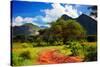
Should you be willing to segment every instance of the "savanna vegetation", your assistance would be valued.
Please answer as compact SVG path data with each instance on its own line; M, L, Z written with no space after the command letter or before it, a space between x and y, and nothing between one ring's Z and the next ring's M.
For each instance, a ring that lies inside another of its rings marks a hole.
M81 62L96 61L97 59L97 52L96 35L92 36L92 37L88 35L87 34L87 30L78 22L74 20L71 19L67 20L59 19L56 21L51 23L51 27L49 28L41 29L40 28L39 33L40 34L31 36L24 34L26 35L18 35L14 37L13 36L12 43L12 65L14 66L25 65L42 64L47 64L64 63Z

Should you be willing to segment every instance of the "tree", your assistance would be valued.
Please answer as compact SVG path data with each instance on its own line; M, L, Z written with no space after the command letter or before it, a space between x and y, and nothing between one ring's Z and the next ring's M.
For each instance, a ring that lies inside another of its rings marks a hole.
M76 40L81 39L85 37L86 31L84 29L77 21L70 19L66 21L62 19L58 20L54 22L51 23L51 27L47 29L41 30L40 33L44 41L52 43L56 41L57 42L61 41L62 43L62 40L65 44L66 42L67 41L72 39Z
M84 37L86 33L86 32L82 26L76 21L74 20L67 20L66 22L66 26L64 26L63 31L63 36L65 40L68 39L66 40L75 39L79 39L84 38Z
M55 38L56 36L57 40L59 37L59 39L63 39L65 41L72 39L79 39L84 38L84 37L86 33L86 32L82 26L76 21L71 19L70 19L66 21L64 20L60 20L51 24L51 29L50 27L52 34L52 36L53 34Z

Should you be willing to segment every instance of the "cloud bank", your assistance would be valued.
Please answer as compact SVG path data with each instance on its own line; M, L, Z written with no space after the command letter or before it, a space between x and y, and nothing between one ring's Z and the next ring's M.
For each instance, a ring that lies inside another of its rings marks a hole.
M38 20L36 18L28 17L24 18L20 16L16 16L18 17L12 19L12 26L20 26L24 24L25 23L31 23L38 26L39 25L35 22L33 21Z
M80 11L76 8L75 8L71 5L66 5L62 6L61 4L57 3L53 4L50 5L54 8L50 9L41 10L44 11L45 15L46 14L44 18L46 22L51 22L56 20L64 14L65 14L73 18L76 18L83 13ZM79 7L79 6L78 5L78 7Z

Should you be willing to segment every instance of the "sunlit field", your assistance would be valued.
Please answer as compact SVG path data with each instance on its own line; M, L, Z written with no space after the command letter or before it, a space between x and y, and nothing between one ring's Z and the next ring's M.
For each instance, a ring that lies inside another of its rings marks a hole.
M19 65L17 66L22 65L29 65L40 64L38 61L38 59L40 55L39 54L45 51L52 50L59 50L62 55L68 56L72 54L71 49L69 48L65 49L64 46L66 45L58 46L51 46L37 47L30 47L33 45L30 43L13 43L12 45L13 49L12 47L12 53L13 59L12 57L13 62L15 62L14 66L15 65ZM88 42L83 45L86 45L86 47L90 46L95 47L97 46L96 42ZM29 59L25 58L24 57L24 62L19 56L24 52L28 52L26 51L30 52L25 54L26 56L27 57L31 57ZM82 57L82 60L84 56L83 52L80 52L81 55L78 57ZM24 45L23 47L23 44L26 44L31 45L26 47ZM27 56L28 55L30 56Z

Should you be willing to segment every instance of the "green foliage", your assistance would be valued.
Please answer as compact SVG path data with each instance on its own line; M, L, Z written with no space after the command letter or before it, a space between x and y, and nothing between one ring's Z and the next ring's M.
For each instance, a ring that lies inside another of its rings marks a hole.
M20 55L20 57L22 57L24 59L31 59L32 58L31 54L29 50L25 50L27 51L23 51Z
M73 20L70 19L66 21L61 19L62 20L58 20L55 22L51 23L51 27L50 28L45 30L45 35L43 35L44 38L45 36L47 40L51 42L52 41L56 41L63 40L65 42L67 40L77 40L85 38L86 32L84 29L77 21ZM47 30L49 31L46 31Z
M29 65L32 64L32 61L31 60L33 58L29 59L28 55L26 56L26 54L29 54L29 53L24 53L23 55L22 54L16 54L16 52L13 52L13 54L12 54L12 66L22 66L22 65ZM25 55L25 56L24 56Z
M96 46L92 46L87 44L89 46L83 45L84 52L83 50L85 56L85 60L83 61L96 61L97 59L97 47Z
M97 59L97 49L96 45L92 45L87 43L83 43L83 44L79 42L75 41L68 41L66 44L68 45L64 46L64 49L70 49L72 53L72 56L79 56L85 59L83 60L85 61L96 61Z
M56 41L52 43L54 46L64 45L65 44L61 41Z
M13 53L12 56L12 65L14 66L18 66L22 64L23 60L23 58L18 56L16 53Z
M37 47L37 42L34 42L32 43L33 47Z
M65 40L71 40L75 39L76 40L80 39L84 37L86 32L85 31L83 27L77 22L74 20L68 20L66 21L66 25L63 29L64 31L63 36Z
M66 44L68 45L64 47L67 48L71 49L72 55L75 56L79 56L80 55L80 51L82 48L81 44L79 42L75 41L68 41Z
M29 47L29 44L25 43L24 43L22 44L21 44L23 48L25 48Z
M35 41L34 43L33 41L33 46L35 47L44 46L48 46L48 43L44 41L42 37L38 37Z
M41 29L37 26L31 23L25 23L23 26L29 27L33 29L33 30L37 30Z
M39 46L48 46L47 42L41 41L39 44Z

